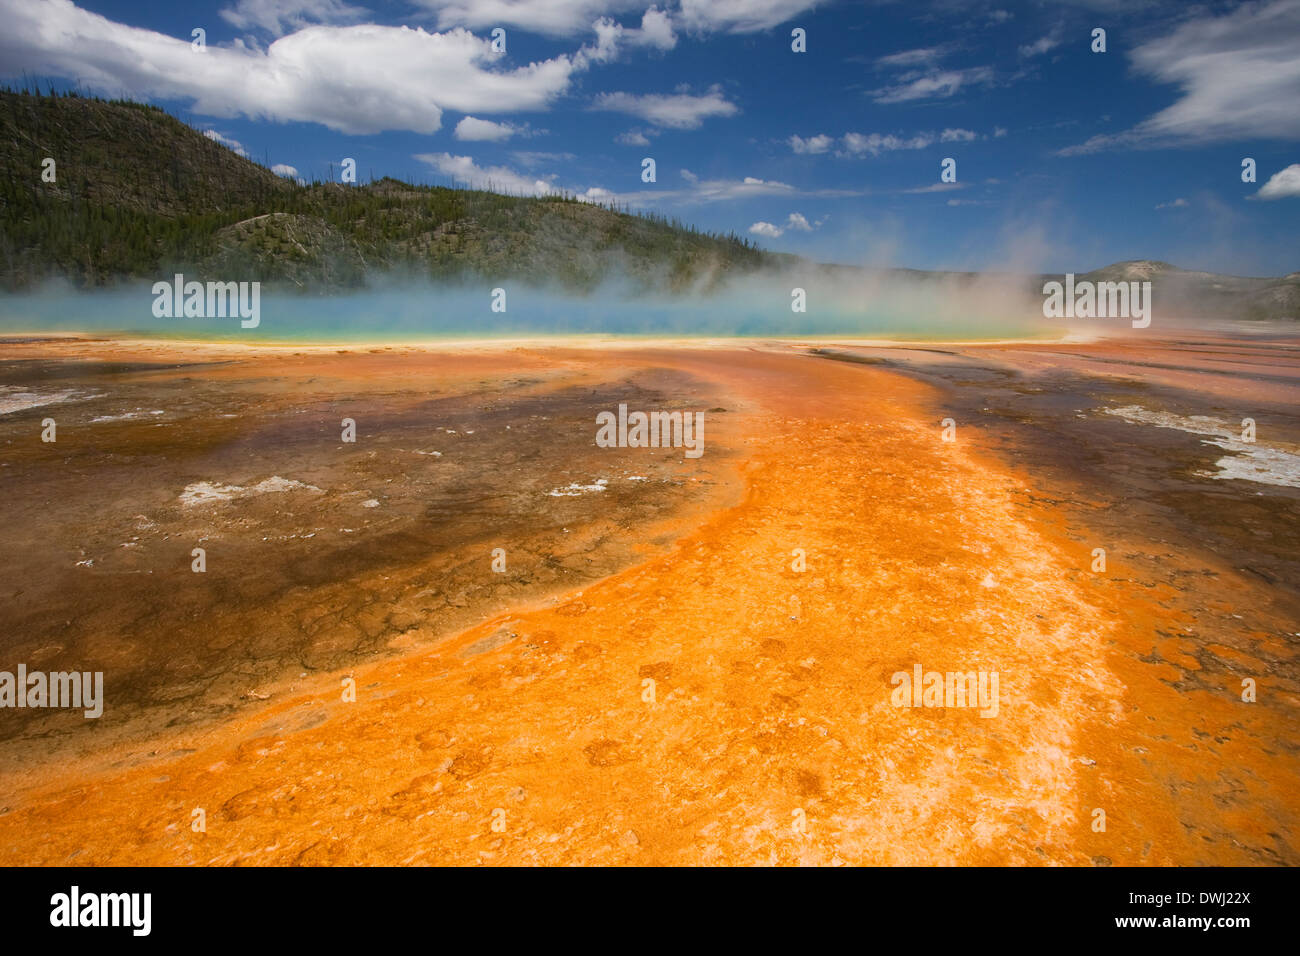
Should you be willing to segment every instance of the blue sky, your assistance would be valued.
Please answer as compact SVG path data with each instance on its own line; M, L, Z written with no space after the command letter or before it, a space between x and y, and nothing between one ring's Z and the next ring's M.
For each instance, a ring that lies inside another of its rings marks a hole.
M828 261L929 268L1083 271L1126 258L1163 259L1188 268L1253 276L1300 271L1300 0L1198 4L1096 0L1044 3L781 2L777 0L412 0L219 0L215 3L0 0L0 72L154 102L288 175L322 179L346 157L356 158L360 180L387 175L418 182L491 184L515 192L562 190L672 215L703 228L746 235L765 247ZM956 160L956 183L939 181L944 158ZM1241 182L1244 157L1257 164L1257 183ZM656 183L642 183L642 160L655 159ZM505 30L505 53L491 50L493 28ZM806 31L806 53L791 50L795 28ZM1106 30L1106 52L1091 51L1097 28ZM194 29L205 30L206 51L193 51Z

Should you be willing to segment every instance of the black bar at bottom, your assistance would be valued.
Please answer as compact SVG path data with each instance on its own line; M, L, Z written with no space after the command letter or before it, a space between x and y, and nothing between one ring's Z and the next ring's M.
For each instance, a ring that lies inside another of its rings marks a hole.
M1296 925L1294 869L845 869L821 873L620 870L596 874L572 869L542 873L498 870L454 873L437 869L4 869L0 911L6 943L76 937L78 943L115 939L128 945L152 941L261 948L278 942L335 947L350 940L371 944L408 935L436 946L453 945L467 932L482 943L497 944L512 937L535 944L573 942L692 941L803 932L828 943L845 930L862 944L891 926L916 942L1125 940L1182 946L1195 942L1225 947L1291 936Z

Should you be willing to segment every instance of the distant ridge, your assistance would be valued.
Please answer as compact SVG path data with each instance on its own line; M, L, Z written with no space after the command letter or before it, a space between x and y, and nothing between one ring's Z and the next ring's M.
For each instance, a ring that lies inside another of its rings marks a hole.
M1257 278L1222 275L1208 272L1184 270L1165 262L1149 260L1132 260L1113 264L1077 277L1095 282L1108 281L1151 281L1154 306L1165 314L1183 317L1213 317L1260 320L1281 319L1300 319L1300 272L1277 278Z

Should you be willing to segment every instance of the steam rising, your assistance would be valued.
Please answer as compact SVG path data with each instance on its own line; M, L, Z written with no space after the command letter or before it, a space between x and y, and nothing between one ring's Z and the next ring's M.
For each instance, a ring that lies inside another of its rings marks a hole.
M86 292L55 283L34 294L0 296L0 332L38 331L128 333L151 337L267 342L412 342L436 339L532 337L581 334L683 337L850 337L915 339L1036 337L1057 334L1062 330L1043 319L1033 281L1022 276L979 274L931 274L899 270L875 270L795 264L787 270L733 276L702 291L646 293L644 284L625 279L608 280L589 293L575 293L510 281L449 285L393 278L374 280L363 290L319 297L262 289L260 326L243 330L237 318L154 318L151 281ZM493 288L506 291L506 312L492 312ZM794 289L806 292L806 312L792 311ZM232 281L241 277L187 274L186 279Z

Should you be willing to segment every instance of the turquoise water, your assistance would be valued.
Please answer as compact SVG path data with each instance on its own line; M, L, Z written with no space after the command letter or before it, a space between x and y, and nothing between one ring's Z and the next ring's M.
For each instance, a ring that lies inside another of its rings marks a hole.
M996 303L964 301L952 292L888 289L860 295L840 290L824 296L809 288L807 313L793 313L789 285L755 283L718 294L678 297L635 297L614 293L574 296L506 284L506 311L493 311L491 287L394 286L326 297L271 293L260 295L258 327L242 329L240 316L217 318L160 318L153 315L154 296L147 284L90 292L51 290L35 294L0 296L0 333L71 332L256 343L415 342L440 339L533 337L553 335L812 337L833 336L921 339L989 339L1045 335L1058 331L1031 314L1020 320L1006 318L1008 312L1025 315L1024 308L998 308Z

